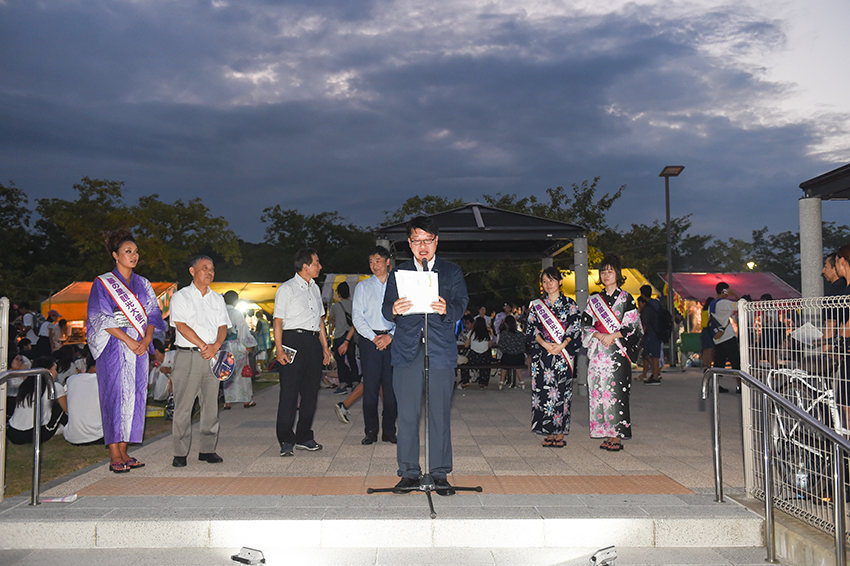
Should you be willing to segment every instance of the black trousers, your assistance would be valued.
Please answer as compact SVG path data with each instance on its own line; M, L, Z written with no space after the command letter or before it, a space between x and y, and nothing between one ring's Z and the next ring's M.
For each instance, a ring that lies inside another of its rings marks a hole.
M383 396L382 429L384 434L392 435L396 433L397 405L393 384L393 369L391 363L391 347L379 351L372 342L362 338L359 343L363 370L363 408L365 433L377 435L379 431L378 403L381 390L383 390Z
M713 366L716 368L724 368L728 360L732 369L740 369L740 352L737 338L733 338L717 344L714 346L714 361Z
M340 385L346 385L352 387L354 383L359 381L358 377L359 375L356 358L356 346L354 342L348 342L348 348L344 355L339 352L339 348L344 343L344 336L336 340L335 338L332 353L337 365L338 377Z
M318 393L322 375L323 349L318 336L285 329L282 334L282 344L297 350L294 362L285 365L277 364L280 381L280 392L276 428L278 442L297 444L313 439L312 426L316 410Z

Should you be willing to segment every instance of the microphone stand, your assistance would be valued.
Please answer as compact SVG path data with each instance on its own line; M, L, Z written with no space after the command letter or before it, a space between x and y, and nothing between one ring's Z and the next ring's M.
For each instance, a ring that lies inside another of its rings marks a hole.
M425 493L429 506L431 519L437 518L431 494L436 488L435 482L430 472L430 429L429 425L430 417L430 389L429 385L430 371L430 356L428 346L428 316L427 312L424 317L424 423L425 435L424 439L425 459L425 472L421 478L418 486L407 489L408 492L419 491ZM451 486L456 491L469 491L482 492L482 486L470 487ZM392 492L396 488L367 488L367 494ZM428 272L427 259L423 258L421 262L424 271Z

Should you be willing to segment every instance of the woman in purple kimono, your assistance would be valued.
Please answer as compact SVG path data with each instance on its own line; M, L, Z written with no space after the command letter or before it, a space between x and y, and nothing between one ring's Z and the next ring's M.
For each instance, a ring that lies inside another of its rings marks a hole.
M600 282L605 289L590 296L583 320L583 344L588 350L589 425L591 438L604 438L601 449L614 452L622 450L621 438L632 438L629 403L632 369L632 361L636 359L642 336L642 329L637 308L631 295L619 287L624 283L619 255L611 253L604 257L599 267Z
M155 329L166 330L155 293L149 281L141 276L133 273L139 258L137 246L131 232L119 229L110 236L107 246L116 262L116 269L95 279L92 286L87 309L87 338L90 349L97 362L96 369L105 443L110 451L110 471L122 473L145 465L127 454L128 443L140 443L143 437L148 370L148 356L152 349L151 343Z

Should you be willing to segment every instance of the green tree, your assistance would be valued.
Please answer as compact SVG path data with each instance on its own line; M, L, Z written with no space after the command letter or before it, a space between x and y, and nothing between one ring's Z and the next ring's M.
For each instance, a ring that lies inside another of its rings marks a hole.
M291 278L294 272L293 260L296 252L301 248L310 247L316 249L323 267L323 273L368 273L368 252L374 246L375 238L371 230L361 228L347 222L336 212L325 212L307 215L276 205L265 209L261 218L262 222L267 223L265 243L274 249L275 262L279 267L278 276L281 281Z
M396 210L392 212L384 210L386 217L382 225L386 226L406 221L420 215L429 215L465 206L466 202L461 198L452 199L445 197L433 195L427 195L423 197L416 196L409 198Z
M10 182L8 186L0 183L0 241L4 250L0 257L0 296L6 296L21 299L34 299L31 293L26 291L23 281L32 262L33 248L33 243L29 227L31 219L31 212L28 205L28 199L25 193Z
M185 203L179 200L172 204L162 203L157 194L142 197L136 205L126 205L122 193L123 182L85 178L73 187L79 196L73 201L55 198L39 199L37 210L43 221L38 224L41 238L58 246L63 241L70 242L74 262L66 264L68 282L75 280L88 280L112 268L114 263L106 248L106 243L110 233L119 228L128 228L134 233L141 252L138 272L152 280L174 280L179 276L188 279L184 266L190 256L200 252L214 252L228 261L238 264L241 260L236 236L222 217L214 217L198 198Z

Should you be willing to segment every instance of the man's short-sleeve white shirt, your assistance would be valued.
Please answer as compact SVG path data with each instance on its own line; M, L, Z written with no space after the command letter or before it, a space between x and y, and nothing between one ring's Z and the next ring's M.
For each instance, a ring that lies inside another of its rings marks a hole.
M715 339L713 343L718 344L730 340L736 337L734 326L731 323L730 318L737 312L737 304L729 299L718 299L714 304L714 310L713 315L719 324L721 329L724 329L724 333L719 340Z
M277 291L275 298L274 317L282 320L282 329L302 329L310 331L318 331L322 322L321 318L325 312L320 291L317 284L312 279L308 282L297 273L293 278L283 283Z
M175 292L172 298L170 308L170 324L176 328L176 322L183 322L192 329L205 344L211 344L216 341L218 330L220 326L230 327L230 322L225 303L222 296L209 288L206 294L202 295L199 289L192 283L191 284ZM178 331L175 336L175 345L179 347L196 347Z

